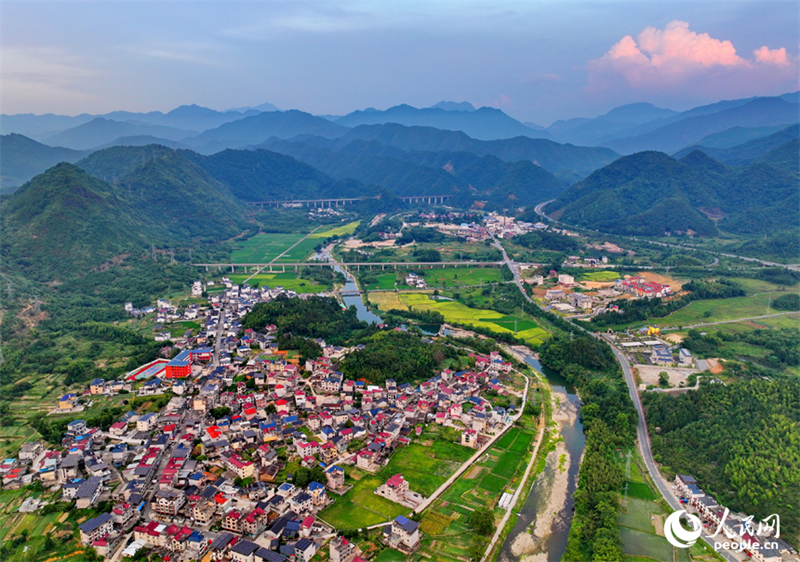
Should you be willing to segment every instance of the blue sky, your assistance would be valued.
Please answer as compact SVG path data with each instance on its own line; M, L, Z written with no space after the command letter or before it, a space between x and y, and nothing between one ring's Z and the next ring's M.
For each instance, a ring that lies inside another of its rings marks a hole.
M2 113L101 113L119 109L135 111L167 110L192 102L219 110L270 102L283 109L297 108L317 114L342 114L367 107L386 108L403 102L424 108L444 99L498 107L516 118L546 125L556 119L601 114L618 105L641 100L678 110L723 99L783 93L798 90L798 53L800 41L800 3L790 2L474 2L136 2L2 2Z

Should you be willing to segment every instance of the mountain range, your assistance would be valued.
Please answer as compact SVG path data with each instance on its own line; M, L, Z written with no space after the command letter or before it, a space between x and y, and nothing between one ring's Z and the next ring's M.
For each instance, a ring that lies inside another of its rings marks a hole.
M470 104L469 108L449 102L441 102L435 107L420 109L405 104L393 107L383 111L373 110L357 111L344 116L336 120L337 124L352 128L362 125L377 125L392 123L408 126L423 126L452 131L460 131L475 139L484 140L522 136L534 138L551 138L550 134L543 130L535 130L508 116L500 110L488 107L483 107L476 110Z
M798 161L799 141L794 139L768 151L741 168L727 166L696 149L678 160L660 152L646 151L623 157L572 186L544 209L550 217L573 224L609 233L655 236L668 232L681 234L691 231L700 235L714 235L720 231L748 235L769 234L795 228L800 221L800 165Z

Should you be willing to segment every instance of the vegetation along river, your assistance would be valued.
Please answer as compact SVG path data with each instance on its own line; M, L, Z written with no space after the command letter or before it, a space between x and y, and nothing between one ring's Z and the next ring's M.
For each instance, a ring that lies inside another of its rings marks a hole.
M579 466L585 445L585 438L579 416L580 401L572 385L556 372L542 365L530 355L524 359L531 367L544 374L552 388L553 420L557 423L559 433L563 440L558 442L555 451L549 452L544 470L533 481L530 492L519 514L518 520L502 546L498 558L498 562L509 562L519 560L523 562L547 562L560 560L566 550L567 540L573 513L573 497L577 484Z

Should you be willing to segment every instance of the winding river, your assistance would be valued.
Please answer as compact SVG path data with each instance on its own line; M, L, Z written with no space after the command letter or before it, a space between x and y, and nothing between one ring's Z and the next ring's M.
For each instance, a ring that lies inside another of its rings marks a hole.
M524 359L531 367L544 374L551 385L554 403L553 419L557 422L563 442L558 442L556 450L548 455L545 467L532 484L530 492L519 514L518 520L502 546L498 558L498 562L509 562L519 560L527 562L559 561L565 552L573 510L573 495L577 485L578 471L585 444L582 424L578 419L580 400L574 389L560 374L542 365L530 355Z

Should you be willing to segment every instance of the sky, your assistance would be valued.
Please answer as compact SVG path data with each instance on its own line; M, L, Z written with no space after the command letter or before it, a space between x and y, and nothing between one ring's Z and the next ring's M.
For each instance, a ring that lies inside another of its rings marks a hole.
M800 2L557 1L551 2L301 2L15 2L2 0L1 104L3 113L100 114L115 110L166 111L187 103L221 110L270 102L282 109L299 109L316 114L340 115L369 107L383 109L403 103L425 108L445 99L495 107L522 121L548 125L558 119L597 116L625 103L644 102L680 110L721 100L797 91L800 44Z

